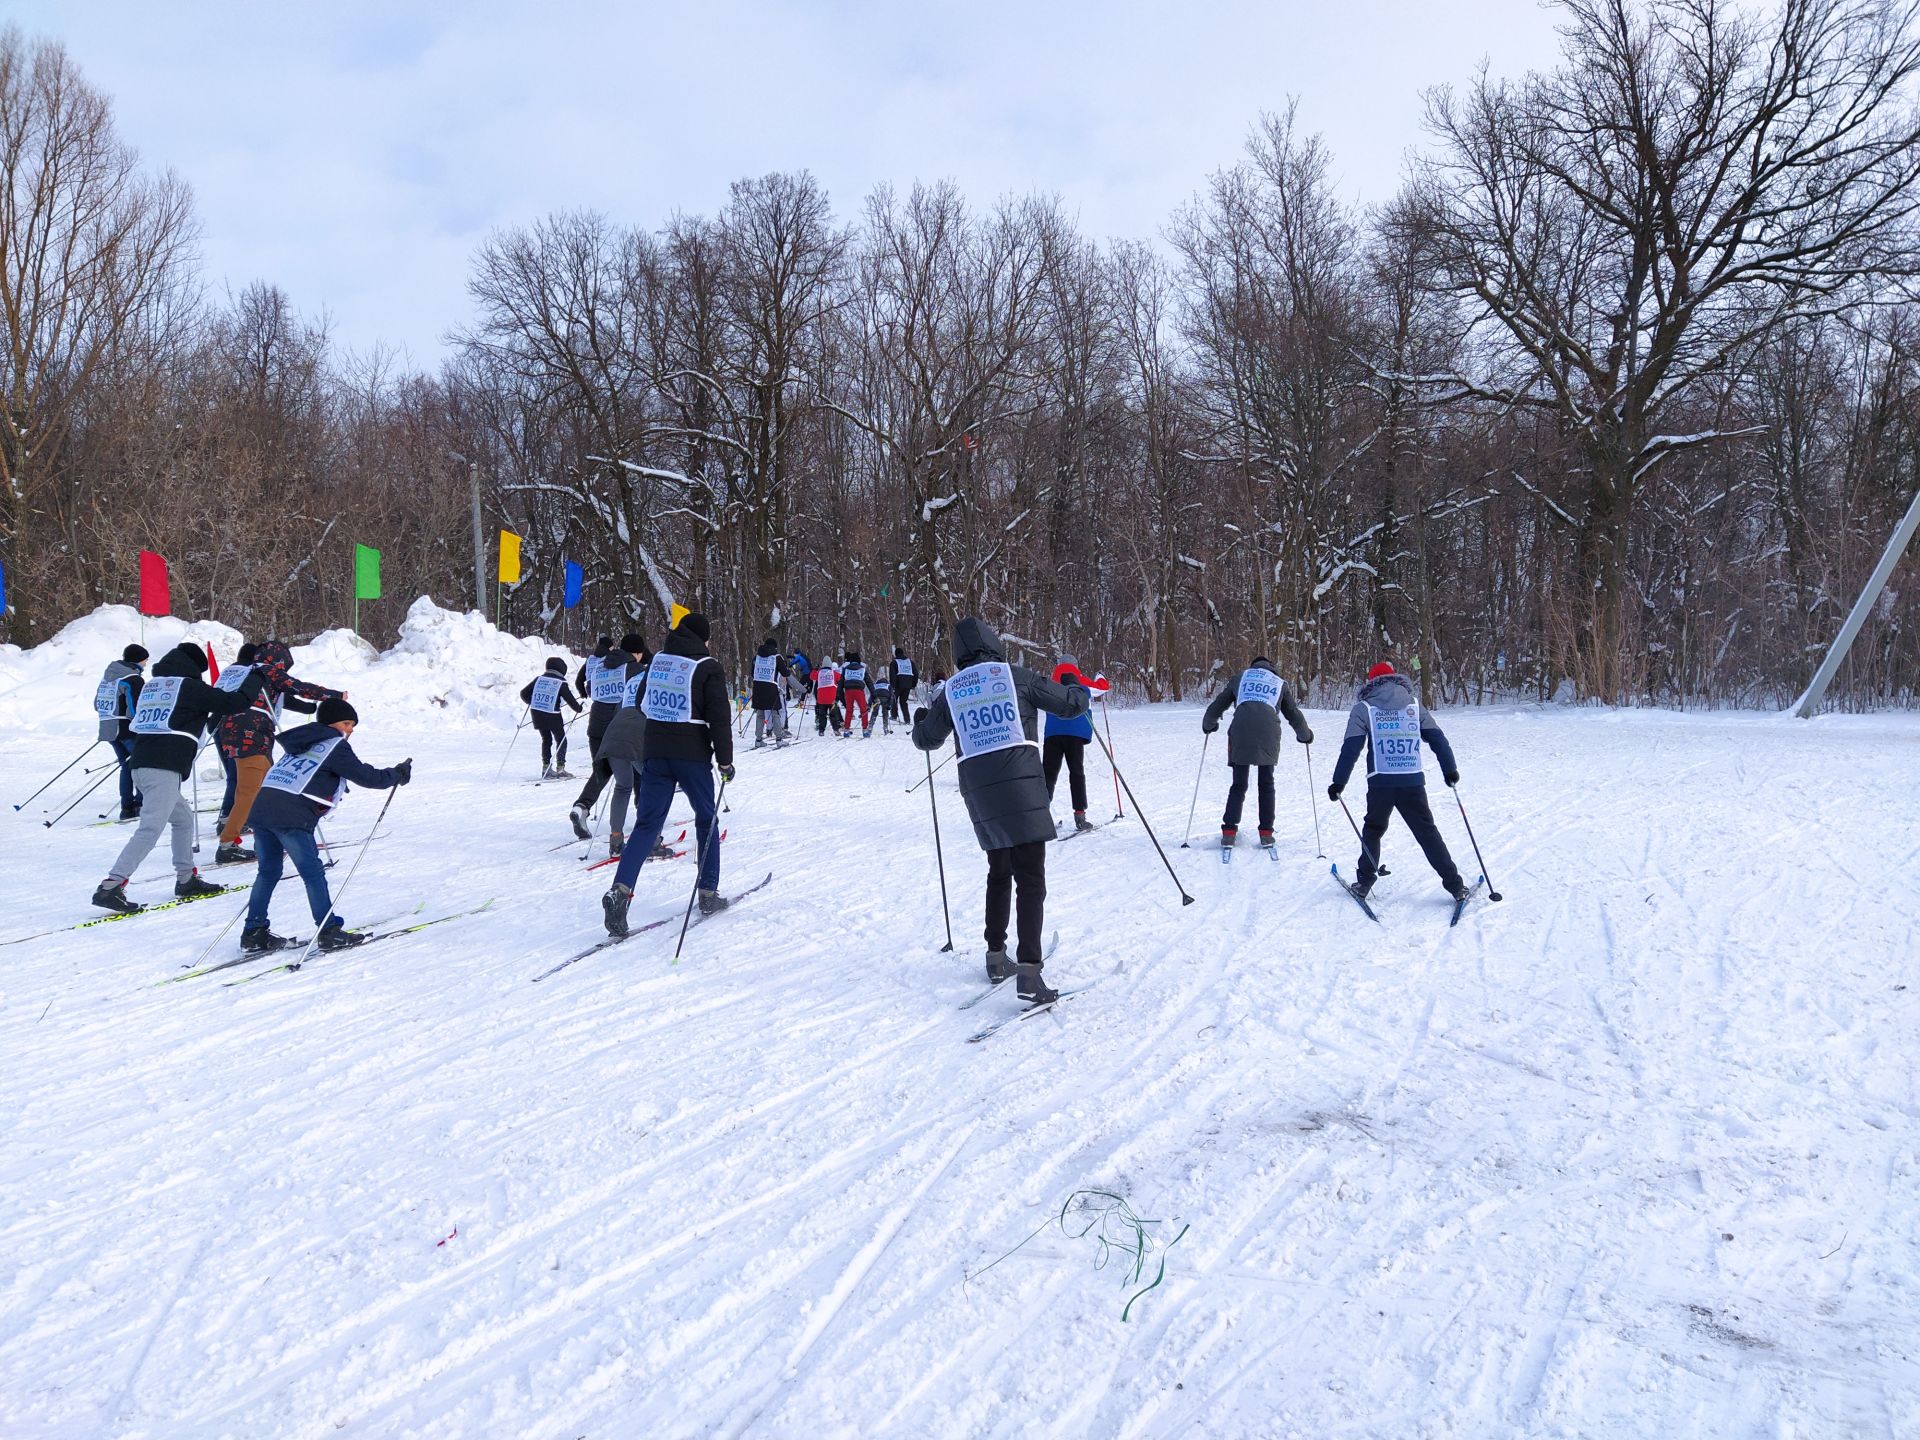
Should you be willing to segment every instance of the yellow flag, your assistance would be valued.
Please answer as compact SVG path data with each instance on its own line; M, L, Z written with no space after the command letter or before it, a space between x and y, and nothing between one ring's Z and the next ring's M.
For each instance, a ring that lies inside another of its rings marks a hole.
M673 604L670 609L669 630L676 628L682 619L692 612L688 608L678 604Z
M521 574L520 553L521 537L509 531L503 530L499 532L499 581L504 584L518 584Z

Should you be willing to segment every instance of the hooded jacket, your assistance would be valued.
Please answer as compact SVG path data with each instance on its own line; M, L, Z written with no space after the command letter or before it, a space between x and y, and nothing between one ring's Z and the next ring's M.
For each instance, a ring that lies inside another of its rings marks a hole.
M733 733L732 702L720 663L711 656L706 643L681 627L670 631L662 653L699 661L692 675L691 713L688 721L664 721L647 717L642 748L643 758L707 763L709 759L724 767L733 763ZM637 687L636 706L645 702L645 683Z
M1085 689L1061 686L1022 666L1010 666L1025 743L960 760L958 767L961 789L981 849L992 850L1056 838L1039 747L1036 710L1067 718L1087 714L1091 698ZM969 616L954 627L954 656L960 670L982 663L1006 663L999 637L979 619ZM911 739L917 748L930 752L953 734L953 720L946 687L915 715Z
M347 738L330 725L311 723L296 727L278 738L285 756L302 755L325 742L336 741L317 770L305 780L298 793L263 784L253 804L250 819L253 826L276 830L312 830L344 793L344 785L349 783L372 789L388 789L399 783L393 767L373 767L358 758Z
M234 759L271 754L280 713L284 708L312 715L320 701L340 696L340 692L291 677L293 658L286 644L271 640L258 646L250 666L231 666L222 673L220 688L232 690L249 671L265 678L255 705L246 711L221 721L216 731L216 743L222 755Z
M182 642L153 665L153 675L143 688L133 723L132 768L168 769L186 779L200 747L209 719L242 713L251 706L266 680L257 669L247 675L236 690L220 691L201 680L207 668L206 655L192 643ZM163 733L140 734L141 715L151 713L153 723L164 724ZM169 692L175 696L171 710L162 715L159 710ZM179 684L160 686L161 680L175 680Z
M1401 775L1374 774L1370 706L1385 710L1405 710L1417 703L1409 682L1400 674L1388 674L1362 684L1351 711L1332 783L1343 788L1363 750L1368 754L1368 788L1425 788L1424 771ZM1444 775L1458 772L1449 741L1425 706L1419 706L1418 722L1421 740L1434 751Z
M635 658L616 646L597 654L582 666L577 682L583 697L591 695L602 679L611 673L618 672L623 686L634 678ZM625 704L624 699L608 702L594 698L588 716L589 747L598 758L600 741Z
M636 657L616 648L608 654L610 662L626 666L628 678L622 693L622 702L594 745L594 759L603 761L626 760L638 763L644 756L644 738L647 720L639 705L644 696L646 669L652 658L647 652Z
M763 660L769 657L774 658L773 680L764 682L758 678L758 666L752 681L751 708L762 711L778 711L782 707L780 683L789 673L789 665L776 644L769 640L761 644L756 651L756 660Z
M96 693L95 706L98 719L98 740L110 743L129 734L128 725L144 680L140 668L123 660L116 659L107 665ZM109 708L102 712L103 703Z
M1257 699L1241 705L1237 699L1245 676L1255 670L1278 677L1278 672L1266 661L1257 661L1249 670L1232 675L1204 712L1202 727L1210 733L1229 705L1236 710L1228 732L1228 763L1233 766L1271 767L1277 765L1282 742L1280 720L1283 715L1301 744L1311 743L1313 736L1287 683L1281 679L1277 709Z

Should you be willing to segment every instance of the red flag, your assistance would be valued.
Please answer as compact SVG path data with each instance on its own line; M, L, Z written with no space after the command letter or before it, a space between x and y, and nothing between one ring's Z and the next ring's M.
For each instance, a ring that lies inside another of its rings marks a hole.
M209 673L208 678L208 683L217 683L220 671L211 642L206 642L205 647Z
M169 578L167 562L155 552L143 550L139 552L140 574L139 597L139 613L148 616L165 616L171 613Z

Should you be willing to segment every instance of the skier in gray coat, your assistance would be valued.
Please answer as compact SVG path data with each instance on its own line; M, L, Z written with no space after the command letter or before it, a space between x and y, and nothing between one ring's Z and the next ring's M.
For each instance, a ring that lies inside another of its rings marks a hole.
M1039 1004L1058 997L1042 978L1046 843L1056 838L1039 746L1036 710L1069 719L1089 712L1088 692L1059 685L1024 667L1008 664L998 636L978 618L968 617L955 625L953 650L958 672L915 713L911 739L917 748L929 752L954 736L961 790L980 845L988 857L985 916L986 974L992 984L1015 977L1020 998ZM1018 886L1017 963L1006 954L1008 924Z
M1226 709L1232 705L1236 711L1228 732L1228 760L1233 776L1222 819L1221 842L1224 849L1234 846L1251 768L1258 769L1259 844L1271 845L1275 820L1274 768L1278 763L1281 744L1280 718L1284 716L1300 744L1311 744L1314 737L1290 689L1265 656L1256 656L1248 669L1230 678L1209 705L1202 719L1203 733L1214 734Z
M94 706L98 720L98 740L109 744L119 765L121 820L137 819L140 813L141 802L133 783L131 766L132 742L130 724L144 680L142 669L150 653L138 643L125 646L122 657L105 668L95 694Z

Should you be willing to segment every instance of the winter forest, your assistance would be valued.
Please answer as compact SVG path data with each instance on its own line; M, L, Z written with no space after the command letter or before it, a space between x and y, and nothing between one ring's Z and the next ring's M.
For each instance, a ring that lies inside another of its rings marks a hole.
M1805 683L1920 481L1920 188L1920 31L1906 2L1789 0L1763 13L1704 0L1566 0L1558 66L1514 79L1435 74L1398 196L1374 209L1344 200L1340 163L1281 96L1157 235L1089 236L1056 197L968 195L934 177L831 197L805 171L740 178L720 212L646 224L581 206L493 236L470 258L470 313L446 317L454 348L436 374L331 344L325 321L266 277L229 292L200 273L192 197L159 155L136 155L117 135L111 102L56 41L0 31L0 311L9 424L0 435L0 548L13 609L0 636L31 645L99 603L130 598L138 548L168 555L179 609L296 642L350 617L354 542L384 550L388 591L361 622L383 644L415 595L492 610L490 558L476 595L475 522L526 536L526 577L503 600L507 628L577 644L628 621L660 629L669 597L706 611L731 672L766 632L793 644L933 647L955 616L975 611L1039 656L1072 650L1144 698L1186 698L1262 651L1299 683L1344 686L1373 659L1395 656L1437 704L1508 695L1662 704L1779 704ZM1920 560L1907 559L1833 686L1835 705L1911 704L1920 667ZM586 606L561 609L562 557L587 566Z

